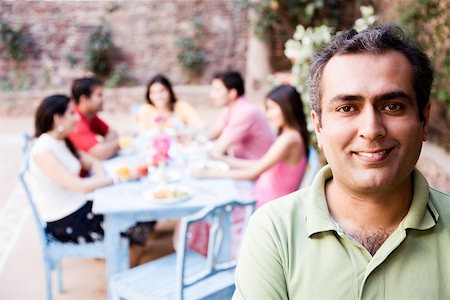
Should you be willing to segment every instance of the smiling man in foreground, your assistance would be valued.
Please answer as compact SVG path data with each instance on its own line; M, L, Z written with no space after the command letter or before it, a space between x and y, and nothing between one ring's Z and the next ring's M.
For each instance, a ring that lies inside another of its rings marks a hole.
M236 291L233 299L450 299L450 196L430 188L426 180L415 167L423 143L427 138L430 107L429 98L433 77L428 57L405 38L399 27L380 25L358 33L353 30L342 33L316 55L310 70L310 90L312 106L312 118L319 145L329 163L317 175L311 186L270 203L256 212L250 222L244 240L236 273Z

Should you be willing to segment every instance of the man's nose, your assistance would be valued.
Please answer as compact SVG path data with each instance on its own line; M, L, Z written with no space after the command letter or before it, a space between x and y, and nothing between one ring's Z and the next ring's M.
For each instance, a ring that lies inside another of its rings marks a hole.
M362 138L374 140L384 137L386 134L386 129L383 118L380 111L379 113L376 108L372 107L367 107L360 116L359 127L359 136Z

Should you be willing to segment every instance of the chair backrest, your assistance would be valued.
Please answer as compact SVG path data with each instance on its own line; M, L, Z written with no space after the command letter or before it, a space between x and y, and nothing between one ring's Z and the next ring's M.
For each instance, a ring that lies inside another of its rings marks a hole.
M320 170L321 166L318 154L315 148L311 146L310 145L308 152L308 164L307 164L305 172L301 181L300 186L299 188L303 188L309 186L312 182L315 176L319 170Z
M33 136L26 133L23 136L22 147L23 161L21 169L19 175L19 180L25 193L26 198L32 210L35 221L36 222L40 238L44 246L49 242L48 237L45 231L46 224L41 218L33 200L32 194L30 190L27 178L29 174L28 174L30 158L30 150L33 144L34 140Z
M178 299L184 299L184 289L216 274L234 269L237 263L237 258L232 256L231 229L232 216L236 208L245 209L245 217L242 223L244 229L245 229L249 219L255 208L255 200L250 201L234 201L216 206L208 206L196 214L183 218L180 225L180 234L178 242L177 265L177 289ZM197 273L186 276L186 266L188 230L190 225L202 221L209 221L210 227L208 246L208 252L205 267Z

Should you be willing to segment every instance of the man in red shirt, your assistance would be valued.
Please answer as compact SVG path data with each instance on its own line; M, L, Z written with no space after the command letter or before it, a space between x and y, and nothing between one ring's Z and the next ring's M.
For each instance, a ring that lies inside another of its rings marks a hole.
M69 135L69 138L77 148L92 155L97 158L102 160L107 159L117 154L119 149L117 132L109 127L106 123L97 116L97 113L101 111L103 107L103 85L101 80L93 77L88 77L75 80L72 86L72 95L76 105L75 110L79 117L75 131Z

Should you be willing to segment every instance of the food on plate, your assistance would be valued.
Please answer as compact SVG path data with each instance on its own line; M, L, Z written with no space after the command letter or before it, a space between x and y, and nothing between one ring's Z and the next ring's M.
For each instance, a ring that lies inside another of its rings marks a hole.
M126 180L130 178L130 168L127 166L120 166L116 171L116 173L119 179L124 180Z
M163 188L163 189L155 191L153 194L154 199L161 200L170 200L176 198L181 198L187 196L188 196L189 193L186 191L181 189L173 188Z

